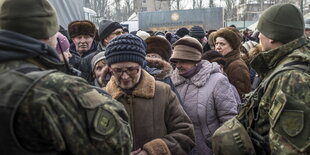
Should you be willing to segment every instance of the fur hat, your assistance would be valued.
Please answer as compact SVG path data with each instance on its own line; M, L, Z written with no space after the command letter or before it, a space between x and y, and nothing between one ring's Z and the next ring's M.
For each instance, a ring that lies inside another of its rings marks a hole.
M0 9L0 29L8 30L38 39L47 39L54 35L58 32L59 27L56 12L50 3L46 0L5 0L2 5Z
M230 45L234 50L239 49L241 45L241 41L237 34L231 30L227 28L222 28L218 30L217 30L214 35L213 40L214 43L216 43L216 39L217 37L221 37L225 39Z
M95 24L88 20L77 20L72 22L68 25L68 29L70 37L73 38L80 35L88 35L92 37L95 37L96 33L96 28Z
M146 40L149 36L150 38L150 34L144 31L140 30L138 32L137 30L136 36L137 36L143 39L144 40Z
M116 38L112 39L106 48L105 56L106 58L106 63L109 65L120 62L135 62L143 66L144 64L146 54L145 51L145 44L143 40L137 36L130 34L125 34L123 35L117 36Z
M180 39L176 42L175 41L172 57L171 55L170 61L173 62L177 60L186 60L198 62L201 60L202 53L203 49L201 44L197 39L192 37L187 36Z
M171 43L170 45L169 41L161 37L155 36L154 36L147 38L145 41L147 45L147 48L146 53L156 53L160 55L165 61L169 61L170 55L171 57L172 50Z
M305 25L303 16L301 12L295 5L291 4L278 4L272 6L266 10L264 12L260 17L260 18L257 25L257 29L264 35L268 38L285 44L300 37L304 35L304 27Z

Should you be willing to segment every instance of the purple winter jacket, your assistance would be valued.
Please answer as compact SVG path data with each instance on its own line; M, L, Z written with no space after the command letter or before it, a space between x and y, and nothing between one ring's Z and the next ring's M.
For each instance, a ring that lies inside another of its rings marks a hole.
M184 104L184 109L193 122L195 131L196 141L196 152L201 155L212 155L212 150L208 147L207 143L212 145L211 138L216 129L221 126L224 122L237 115L237 109L238 103L236 100L232 86L229 82L227 77L221 73L220 66L216 63L211 63L205 60L202 60L202 67L197 74L192 77L187 79L179 75L177 69L175 69L171 78L174 83L176 88L179 93Z

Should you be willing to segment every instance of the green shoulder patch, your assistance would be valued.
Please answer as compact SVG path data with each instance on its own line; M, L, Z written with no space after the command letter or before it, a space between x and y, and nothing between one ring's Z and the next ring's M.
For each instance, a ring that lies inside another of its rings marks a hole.
M94 128L97 133L101 135L109 135L113 134L113 133L118 131L119 127L120 127L114 115L109 111L103 108L99 108L95 116L94 122Z
M285 133L290 136L293 137L297 135L301 132L304 127L304 113L303 111L295 110L284 110L282 114L282 118L280 120L280 125Z

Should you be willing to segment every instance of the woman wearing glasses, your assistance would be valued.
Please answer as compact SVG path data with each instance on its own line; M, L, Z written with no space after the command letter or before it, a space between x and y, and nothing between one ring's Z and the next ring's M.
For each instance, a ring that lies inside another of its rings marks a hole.
M106 48L106 62L112 73L112 77L106 87L107 92L111 94L113 98L117 100L123 104L129 116L129 121L133 136L133 150L132 154L143 155L149 154L150 155L160 154L165 155L173 154L178 155L187 155L195 144L193 126L189 118L182 108L175 94L170 88L170 86L162 82L155 81L154 77L142 69L145 59L145 46L140 38L131 34L115 37Z

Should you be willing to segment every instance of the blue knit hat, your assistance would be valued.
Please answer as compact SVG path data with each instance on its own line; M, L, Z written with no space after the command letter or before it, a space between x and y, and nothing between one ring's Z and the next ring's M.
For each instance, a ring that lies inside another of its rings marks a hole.
M109 66L112 64L120 62L135 62L143 66L145 60L146 52L146 46L143 40L140 38L131 34L125 34L117 37L111 40L106 48L105 56L106 58L106 62Z

